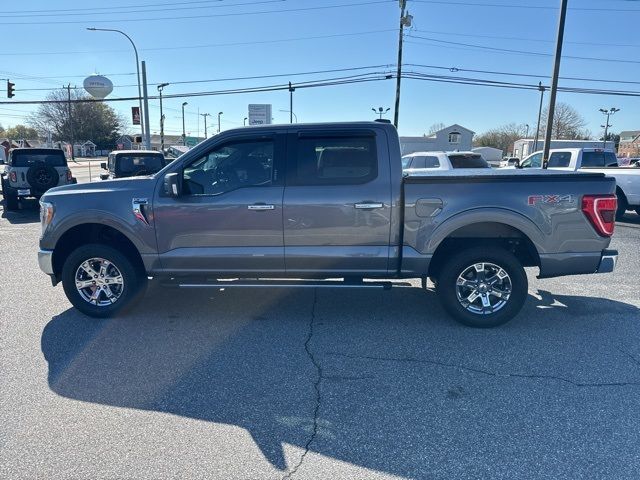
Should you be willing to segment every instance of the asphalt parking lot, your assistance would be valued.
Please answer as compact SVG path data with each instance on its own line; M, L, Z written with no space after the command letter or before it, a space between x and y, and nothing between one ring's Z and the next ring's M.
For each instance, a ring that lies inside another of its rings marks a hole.
M0 211L0 478L93 479L237 478L241 479L482 478L640 478L640 217L631 213L617 225L612 247L621 251L615 274L535 280L535 270L529 270L530 291L524 310L514 321L498 329L476 330L457 325L444 314L433 292L402 286L385 292L370 290L279 290L177 291L151 286L142 304L122 318L100 321L84 317L69 306L60 286L53 288L37 266L36 255L39 232L37 205L32 201L17 212Z

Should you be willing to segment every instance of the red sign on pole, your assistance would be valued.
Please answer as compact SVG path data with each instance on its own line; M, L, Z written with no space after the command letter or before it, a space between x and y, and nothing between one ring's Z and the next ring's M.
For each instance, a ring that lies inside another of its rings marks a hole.
M132 107L131 106L132 114L132 121L133 125L140 125L140 108L136 106Z

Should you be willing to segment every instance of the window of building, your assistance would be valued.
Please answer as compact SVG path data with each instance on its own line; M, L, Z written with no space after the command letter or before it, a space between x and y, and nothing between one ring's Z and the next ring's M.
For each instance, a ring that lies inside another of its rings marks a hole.
M461 134L458 132L450 132L448 138L449 143L454 144L459 144L461 140Z

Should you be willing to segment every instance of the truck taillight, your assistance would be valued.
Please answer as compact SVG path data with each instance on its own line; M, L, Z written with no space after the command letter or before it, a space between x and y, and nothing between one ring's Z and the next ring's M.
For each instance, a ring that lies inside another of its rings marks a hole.
M67 171L67 175L66 175L68 183L69 182L71 182L72 178L72 173L70 169L68 170Z
M17 173L15 172L10 172L10 181L15 182L13 183L17 182Z
M585 195L582 200L582 210L599 235L605 237L611 237L614 231L615 221L615 216L617 208L617 199L615 195Z

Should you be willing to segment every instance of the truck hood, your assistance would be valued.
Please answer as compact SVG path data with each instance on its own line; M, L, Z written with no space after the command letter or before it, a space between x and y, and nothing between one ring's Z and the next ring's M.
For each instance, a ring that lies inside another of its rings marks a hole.
M57 198L66 197L70 195L82 195L80 196L93 195L116 194L119 192L138 195L151 195L157 182L157 178L149 176L143 177L131 177L114 180L99 181L88 183L68 185L53 188L47 191L42 198L43 201L51 201Z

